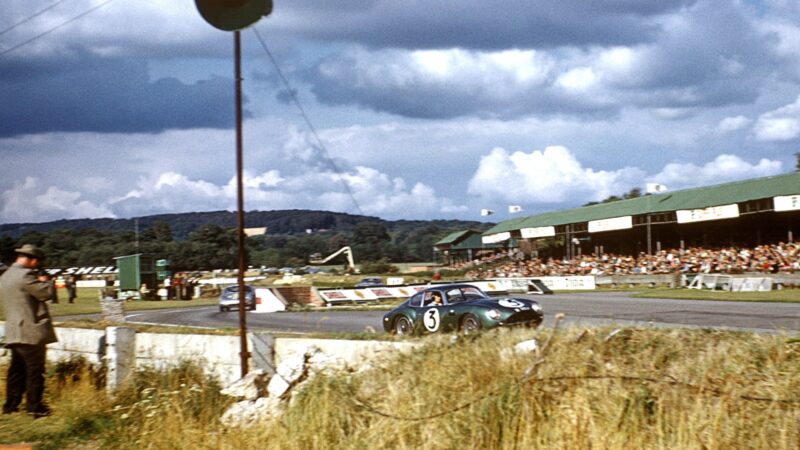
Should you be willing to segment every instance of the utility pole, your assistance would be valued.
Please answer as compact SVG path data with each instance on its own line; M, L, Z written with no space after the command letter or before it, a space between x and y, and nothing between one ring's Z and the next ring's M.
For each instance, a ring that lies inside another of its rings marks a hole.
M236 146L237 206L237 236L238 268L237 279L239 298L239 321L241 374L243 378L248 372L248 363L249 355L247 341L246 314L246 295L244 281L244 274L246 266L244 223L243 176L243 152L241 70L241 45L240 30L246 28L255 23L262 17L271 14L273 5L271 0L195 0L197 8L202 17L211 25L221 30L234 32L234 68L235 90Z
M247 342L246 309L246 294L244 280L244 275L246 268L246 259L244 243L245 238L244 233L243 164L242 98L241 89L241 44L240 33L237 29L234 33L235 98L236 132L236 166L237 188L237 241L238 263L237 279L239 299L238 313L239 317L240 341L241 375L243 378L248 372L248 366L249 354Z

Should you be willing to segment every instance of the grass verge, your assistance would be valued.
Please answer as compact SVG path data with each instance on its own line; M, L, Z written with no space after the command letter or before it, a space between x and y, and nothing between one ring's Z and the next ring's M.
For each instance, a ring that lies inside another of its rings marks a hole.
M637 298L658 298L677 299L700 300L727 301L762 302L783 302L796 303L800 302L800 289L791 289L775 290L767 292L733 292L687 289L657 289L640 292L631 296Z
M71 304L67 302L65 290L59 288L59 303L54 303L49 305L50 312L52 317L88 314L99 314L101 311L100 307L99 292L97 288L78 288L76 301ZM218 305L218 299L214 297L212 298L203 298L186 301L175 300L163 301L126 301L125 306L125 312L132 311L162 309L185 307ZM0 320L5 320L5 312L0 307Z
M625 329L612 334L610 329L569 328L558 330L500 330L469 337L435 336L419 340L426 345L408 354L390 354L359 371L318 374L297 391L279 419L242 428L224 428L217 419L232 401L219 395L220 385L204 377L196 365L186 364L168 372L140 371L113 399L98 388L100 376L77 364L49 371L47 393L55 415L35 421L19 413L0 417L0 443L32 442L39 448L318 449L407 448L446 449L475 448L634 448L707 449L752 448L795 449L800 443L800 345L785 336L702 330ZM540 348L534 353L516 353L511 350L517 342L536 338Z

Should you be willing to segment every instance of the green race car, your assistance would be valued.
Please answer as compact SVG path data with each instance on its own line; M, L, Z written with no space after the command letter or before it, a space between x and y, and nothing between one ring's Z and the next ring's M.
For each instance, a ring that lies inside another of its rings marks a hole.
M543 312L538 302L524 298L492 298L475 286L467 284L449 284L434 286L418 292L402 304L383 316L383 325L386 332L397 334L419 334L439 332L460 331L472 333L482 329L489 329L501 326L514 326L519 325L533 327L540 325L543 319Z

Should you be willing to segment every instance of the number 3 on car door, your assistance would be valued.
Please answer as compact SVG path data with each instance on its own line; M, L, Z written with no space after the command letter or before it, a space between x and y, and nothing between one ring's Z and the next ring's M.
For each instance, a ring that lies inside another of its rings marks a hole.
M435 332L439 329L441 321L440 320L440 314L438 308L430 308L425 311L423 317L423 323L427 331L431 332Z

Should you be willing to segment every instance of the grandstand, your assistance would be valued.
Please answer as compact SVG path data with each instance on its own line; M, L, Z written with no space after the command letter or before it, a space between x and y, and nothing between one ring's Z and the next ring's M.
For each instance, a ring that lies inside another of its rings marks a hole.
M521 249L539 256L569 258L588 253L652 254L662 249L696 247L726 247L731 246L752 247L768 243L793 242L800 227L800 171L787 174L664 193L511 219L498 224L482 234L481 241L484 246L511 248L519 241ZM542 246L545 239L553 245Z

